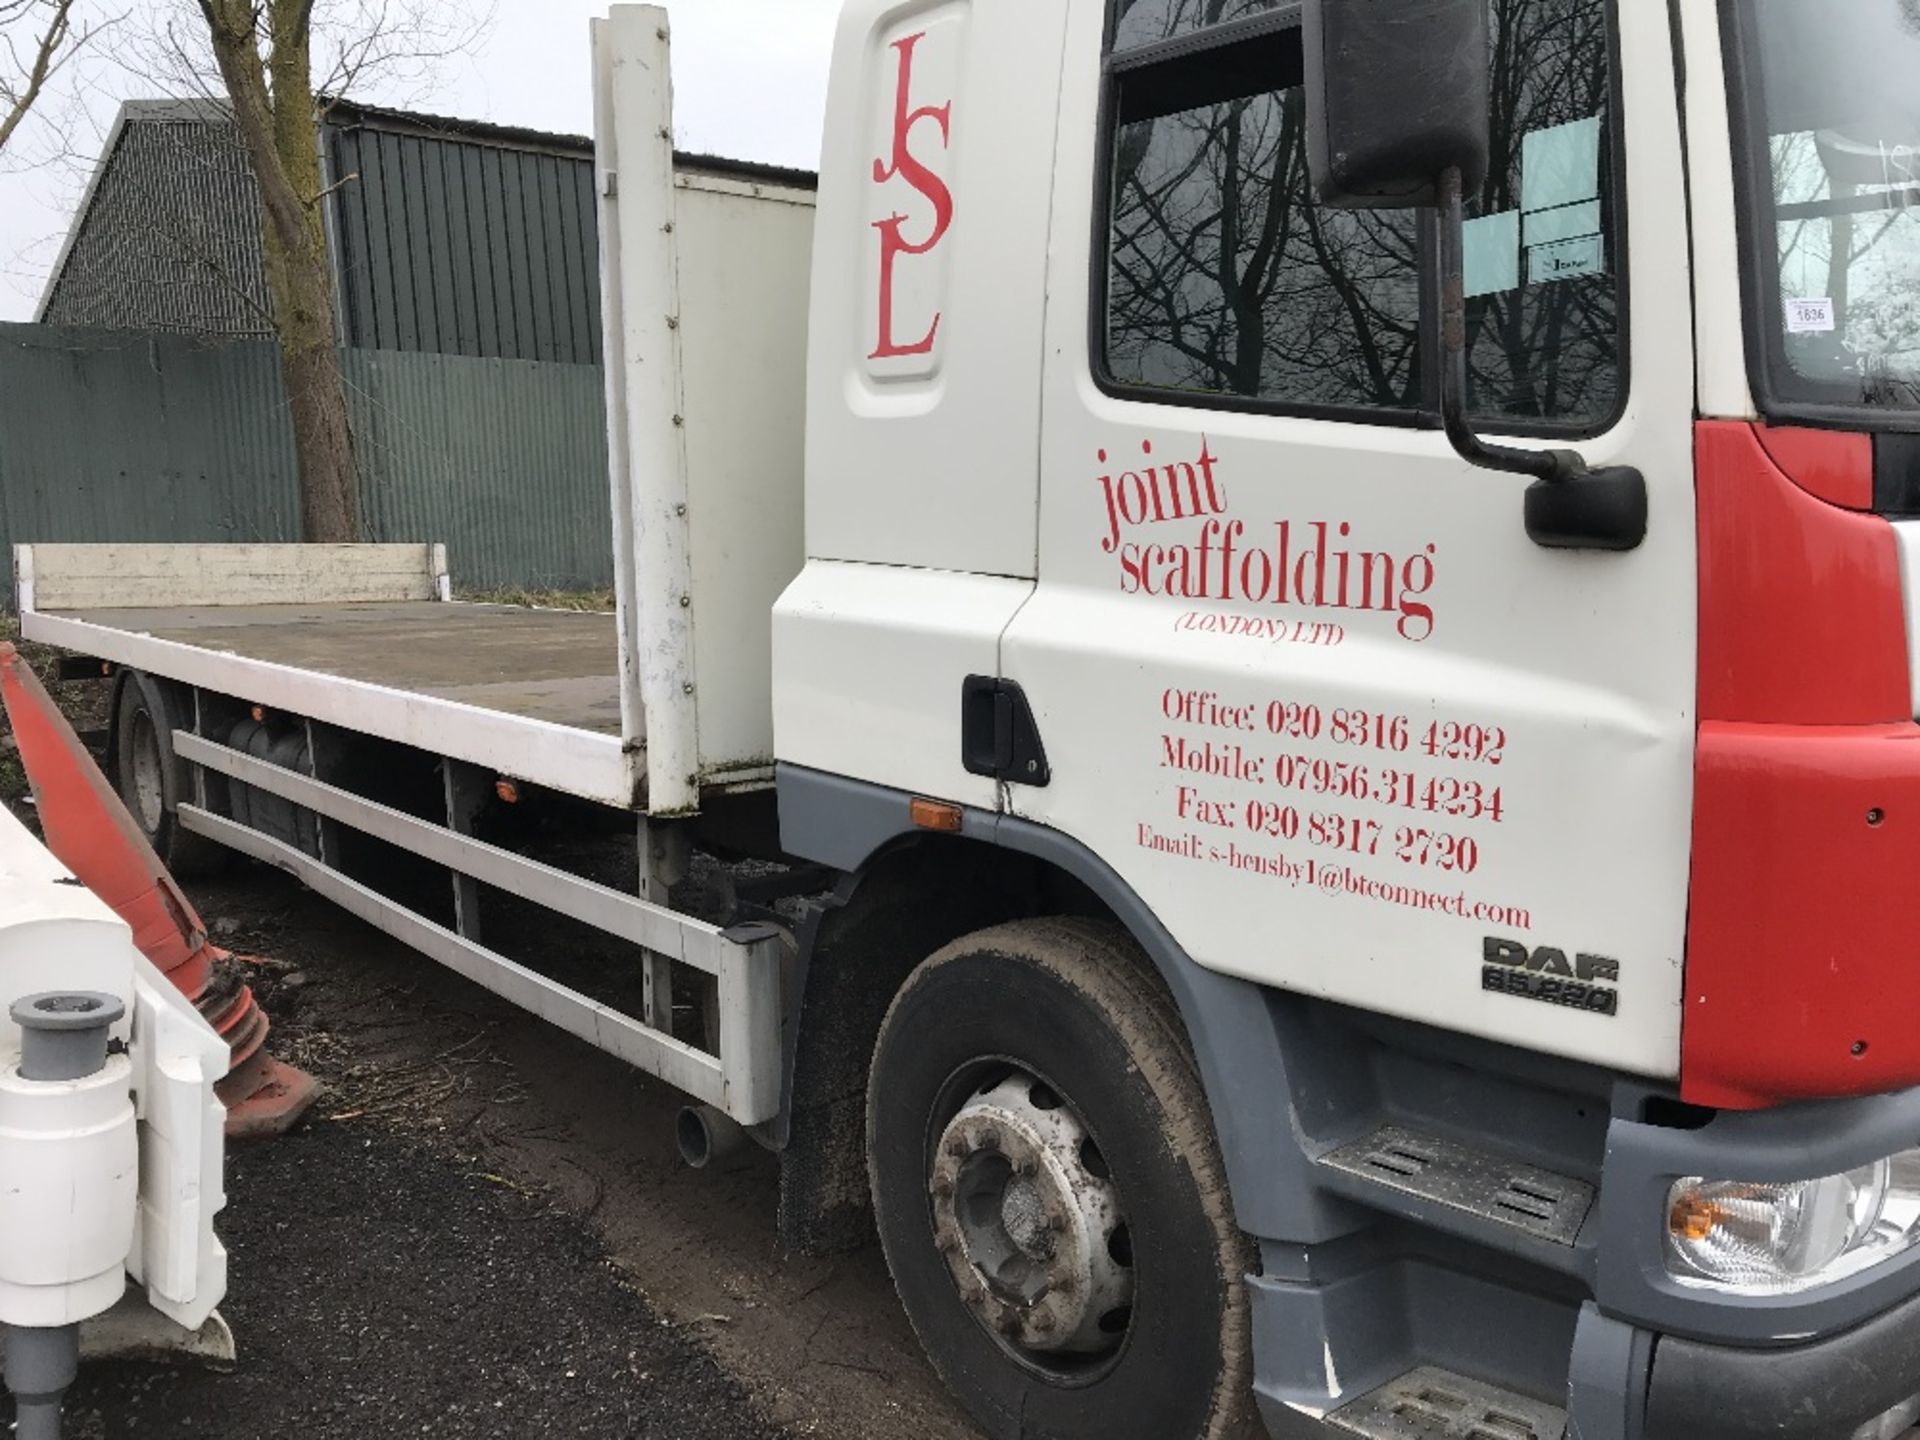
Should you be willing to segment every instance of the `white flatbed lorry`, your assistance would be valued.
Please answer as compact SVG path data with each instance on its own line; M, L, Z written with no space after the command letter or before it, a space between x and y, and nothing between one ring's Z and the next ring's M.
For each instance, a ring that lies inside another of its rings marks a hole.
M276 864L442 963L688 1092L691 1153L745 1128L782 1156L782 1234L815 1250L878 1237L934 1364L993 1437L1442 1436L1473 1440L1887 1440L1920 1417L1920 987L1912 877L1920 863L1920 188L1920 30L1903 0L1401 0L848 0L840 23L818 195L795 176L673 160L666 14L623 5L595 29L617 617L453 604L435 547L22 547L17 562L24 633L115 666L119 781L161 850L186 864L209 841ZM600 885L502 839L499 811L546 795L638 817L638 886ZM480 926L499 892L630 945L644 983L624 1009L548 948L509 959ZM794 867L758 894L807 895L800 924L695 919L674 895L695 845ZM387 874L394 855L452 876L422 902Z

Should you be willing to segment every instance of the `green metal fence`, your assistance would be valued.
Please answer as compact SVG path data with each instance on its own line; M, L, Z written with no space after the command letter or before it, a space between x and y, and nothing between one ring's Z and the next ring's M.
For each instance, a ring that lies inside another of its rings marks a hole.
M214 344L181 337L24 325L0 325L0 560L9 576L14 543L97 541L286 541L298 538L297 470L277 354L264 342ZM605 588L613 583L601 370L596 366L347 349L343 362L362 478L363 512L370 540L446 542L457 585L474 588Z

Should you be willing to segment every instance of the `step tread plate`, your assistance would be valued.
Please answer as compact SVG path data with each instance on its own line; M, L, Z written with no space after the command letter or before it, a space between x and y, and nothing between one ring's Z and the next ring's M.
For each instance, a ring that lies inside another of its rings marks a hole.
M1573 1245L1593 1206L1596 1190L1583 1181L1517 1162L1459 1142L1389 1124L1322 1157L1319 1164L1382 1186L1507 1225L1562 1246Z
M1563 1440L1567 1424L1564 1410L1434 1367L1421 1367L1353 1402L1327 1418L1334 1429L1370 1440Z

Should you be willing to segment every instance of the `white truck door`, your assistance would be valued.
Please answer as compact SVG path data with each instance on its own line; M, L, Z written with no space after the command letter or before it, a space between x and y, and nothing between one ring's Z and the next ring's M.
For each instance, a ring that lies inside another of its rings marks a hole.
M1546 551L1523 531L1521 479L1470 468L1435 429L1435 338L1421 311L1432 251L1420 217L1336 212L1314 204L1305 161L1297 7L1266 1L1074 0L1070 14L1049 282L1039 586L1004 638L1004 673L1029 696L1053 769L1046 787L1008 786L1009 805L1098 851L1201 965L1298 992L1654 1076L1678 1073L1696 667L1692 355L1682 167L1670 38L1662 8L1585 0L1525 0L1497 5L1495 165L1468 234L1474 412L1483 432L1581 448L1592 462L1639 466L1651 488L1651 535L1630 555Z

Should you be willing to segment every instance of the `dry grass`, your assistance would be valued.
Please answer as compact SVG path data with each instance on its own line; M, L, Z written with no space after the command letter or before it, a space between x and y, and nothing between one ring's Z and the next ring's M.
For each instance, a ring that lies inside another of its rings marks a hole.
M611 589L592 591L573 591L515 587L506 589L462 591L456 597L464 602L580 612L611 613L615 610L615 594Z

